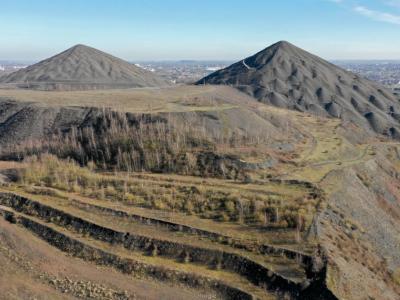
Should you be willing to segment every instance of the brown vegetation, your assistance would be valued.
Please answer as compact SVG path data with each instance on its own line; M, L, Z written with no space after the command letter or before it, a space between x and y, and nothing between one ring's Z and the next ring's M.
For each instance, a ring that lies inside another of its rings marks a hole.
M89 165L96 169L125 171L130 172L138 171L171 172L183 174L242 179L247 177L238 156L219 153L218 149L252 147L268 142L268 136L264 137L230 129L210 132L204 124L199 124L195 116L183 118L175 117L171 115L129 115L108 110L103 110L101 116L97 117L93 124L80 128L73 127L67 132L59 132L42 139L32 139L3 149L3 156L16 159L43 153L52 153L61 158L71 158L83 165Z
M143 182L132 180L128 177L124 180L100 175L92 171L94 163L89 163L87 167L81 167L71 160L62 161L51 155L44 155L38 158L34 156L26 159L27 168L21 172L21 183L28 186L33 185L50 187L56 189L50 191L46 189L29 189L29 192L48 194L49 193L56 193L57 189L80 194L97 199L105 199L122 202L126 204L161 210L179 211L200 216L204 218L215 219L225 222L234 222L258 225L265 227L292 228L302 233L310 224L312 215L318 205L319 200L307 195L298 198L286 199L278 194L265 195L240 189L231 191L199 185L157 184L143 184Z

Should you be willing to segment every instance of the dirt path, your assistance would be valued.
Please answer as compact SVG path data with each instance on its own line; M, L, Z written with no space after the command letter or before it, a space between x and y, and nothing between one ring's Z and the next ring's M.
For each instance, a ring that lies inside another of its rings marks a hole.
M332 164L345 163L349 163L361 161L367 154L369 149L373 146L369 145L368 144L358 156L351 159L343 160L330 160L312 164L308 165L310 167L315 167L327 165Z

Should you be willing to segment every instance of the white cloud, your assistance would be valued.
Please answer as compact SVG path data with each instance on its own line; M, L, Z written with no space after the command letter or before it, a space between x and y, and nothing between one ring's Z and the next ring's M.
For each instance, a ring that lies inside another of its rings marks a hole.
M400 8L400 0L386 0L384 3L387 5L394 7L396 7Z
M363 6L355 6L354 11L362 15L374 20L394 24L400 25L400 15L397 15L389 13L373 10Z

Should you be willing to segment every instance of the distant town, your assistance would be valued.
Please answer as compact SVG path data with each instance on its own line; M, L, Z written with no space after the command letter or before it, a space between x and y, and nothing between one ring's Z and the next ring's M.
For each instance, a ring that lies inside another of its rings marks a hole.
M4 61L0 60L0 76L6 74L16 71L22 68L24 68L35 62L24 62L8 61Z
M226 67L233 63L233 61L207 61L185 60L179 61L149 61L133 62L134 64L143 68L157 73L163 77L175 83L189 83L194 82L215 71ZM335 64L347 70L369 79L380 83L390 88L400 90L400 61L342 61L331 61ZM2 61L0 59L0 76L24 68L34 62Z
M386 86L399 89L400 87L400 61L334 61L333 63L347 70L360 75L369 79L380 83Z
M189 83L194 82L213 72L226 67L234 62L228 61L207 61L185 60L181 61L147 62L141 62L135 63L136 65L151 71L157 73L163 77L168 79L175 83Z

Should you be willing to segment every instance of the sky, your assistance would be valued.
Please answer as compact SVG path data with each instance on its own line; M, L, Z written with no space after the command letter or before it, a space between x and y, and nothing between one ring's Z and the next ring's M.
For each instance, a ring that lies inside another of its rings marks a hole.
M251 55L280 40L286 40L304 49L327 59L400 59L400 0L141 0L34 0L0 0L0 60L19 60L36 61L58 53L76 44L85 44L102 50L130 61L195 59L200 60L234 60Z

